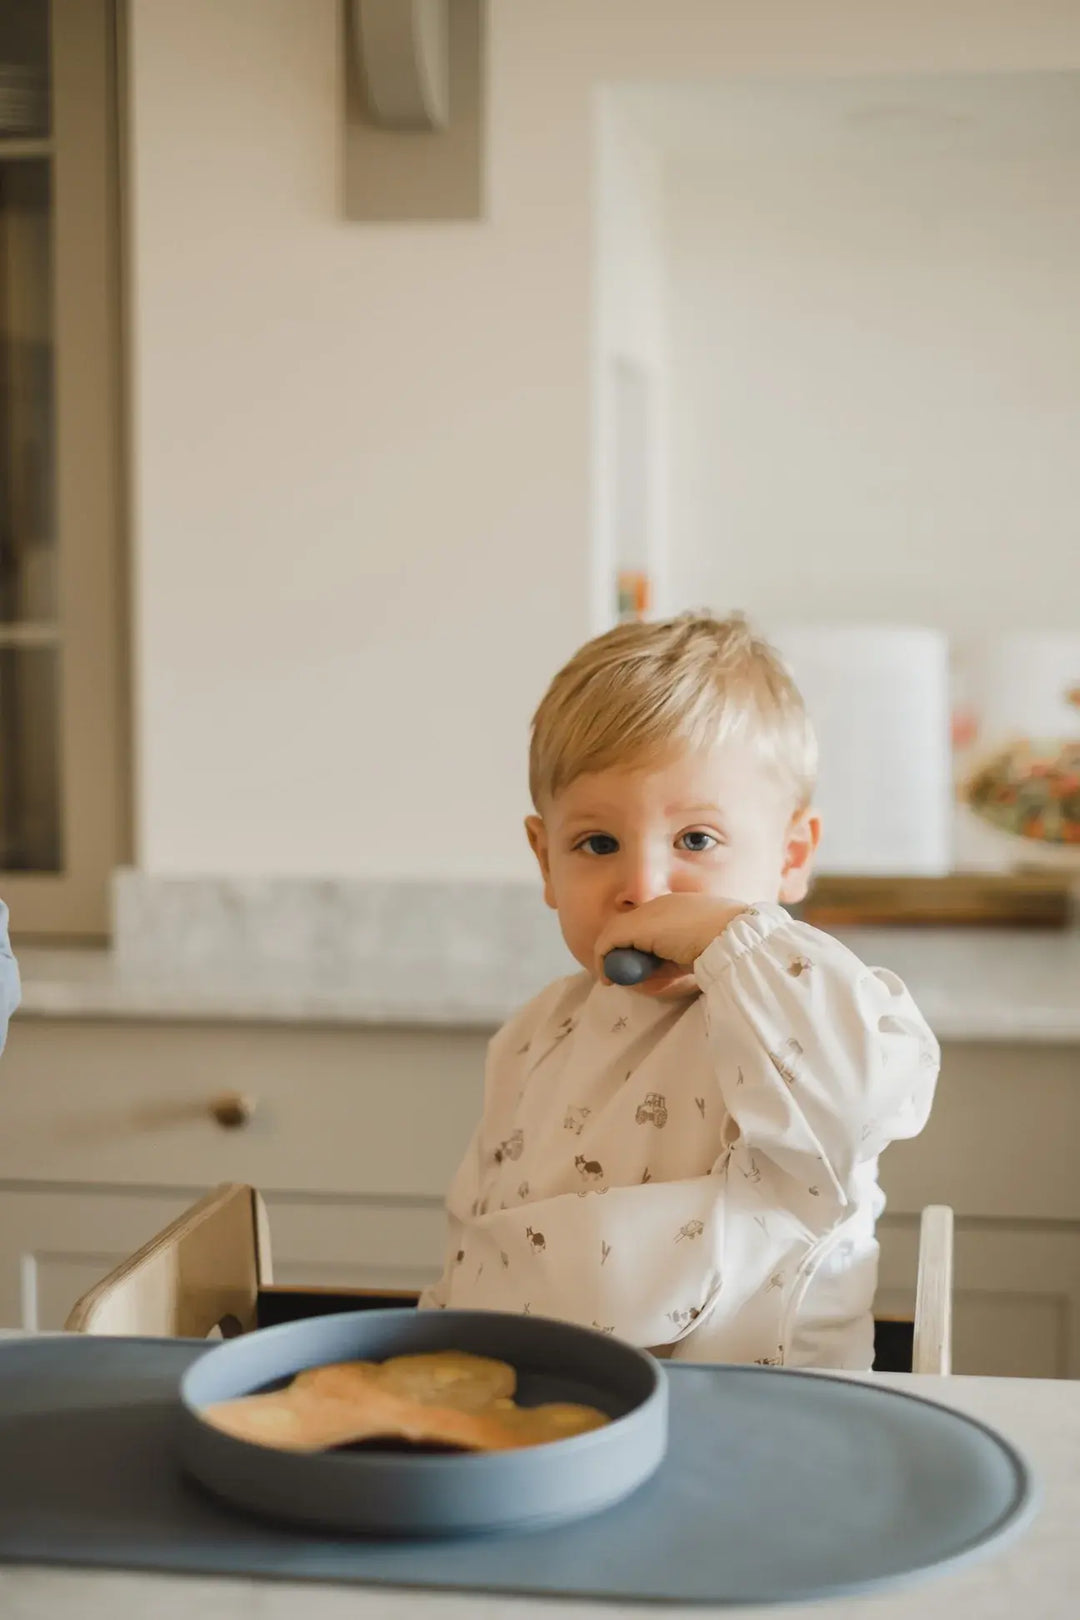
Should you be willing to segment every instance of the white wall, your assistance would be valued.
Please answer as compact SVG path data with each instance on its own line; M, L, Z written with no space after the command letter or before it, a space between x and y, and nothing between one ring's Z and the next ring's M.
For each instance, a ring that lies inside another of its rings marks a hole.
M494 40L491 176L493 223L397 227L344 224L338 213L340 115L338 0L135 0L133 30L138 653L139 862L153 871L498 875L529 870L524 836L526 724L552 666L589 633L589 221L586 129L552 123L551 82L518 59L529 38Z
M152 872L507 874L528 870L521 844L526 720L548 674L595 623L591 472L593 100L597 85L624 80L794 71L815 74L1080 65L1080 11L1053 0L825 0L810 8L801 0L495 0L491 43L490 220L482 225L366 227L339 218L339 0L130 0L132 369L138 862Z
M1049 85L1005 77L982 88L989 128L973 132L957 113L935 139L867 119L847 143L744 140L704 165L672 160L667 181L673 348L673 589L678 601L744 606L767 625L799 619L925 622L963 637L1014 626L1075 626L1080 579L1080 80ZM1072 119L1053 119L1045 142L1032 138L1043 101L1071 99Z

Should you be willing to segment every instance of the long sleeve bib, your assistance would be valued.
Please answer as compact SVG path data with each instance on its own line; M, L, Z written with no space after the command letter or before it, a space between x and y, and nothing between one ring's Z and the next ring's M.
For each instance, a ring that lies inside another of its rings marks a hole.
M898 978L866 967L838 941L794 921L780 907L762 906L737 918L694 964L701 995L677 1002L658 1001L578 975L550 986L500 1030L489 1049L483 1118L448 1196L449 1240L444 1276L422 1303L540 1314L572 1320L687 1359L855 1367L869 1365L877 1252L873 1225L883 1203L877 1184L877 1156L888 1141L917 1134L928 1116L938 1069L938 1046Z

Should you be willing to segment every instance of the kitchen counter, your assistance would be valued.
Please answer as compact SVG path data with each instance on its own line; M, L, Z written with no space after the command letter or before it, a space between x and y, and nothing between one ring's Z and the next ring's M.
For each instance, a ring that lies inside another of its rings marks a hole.
M257 1022L325 1025L424 1026L487 1030L497 1026L556 972L572 970L572 963L549 951L541 963L535 954L463 962L412 955L340 963L301 959L275 965L262 958L213 959L205 970L189 961L174 965L101 950L31 948L18 952L23 979L22 1018ZM1080 1043L1080 932L992 930L852 929L840 935L864 960L899 972L941 1040L962 1042Z
M914 1377L909 1375L882 1380L955 1407L993 1424L1023 1449L1039 1475L1044 1498L1036 1521L1013 1543L966 1568L871 1597L772 1609L679 1608L517 1599L345 1587L0 1566L0 1613L18 1620L186 1620L293 1620L298 1613L310 1620L428 1620L585 1620L636 1620L641 1617L709 1616L737 1620L773 1614L786 1620L1001 1620L1072 1620L1080 1587L1080 1466L1080 1382Z
M189 966L144 968L125 962L106 950L17 949L24 993L18 1017L250 1022L300 1024L450 1027L468 1029L494 1029L540 986L524 982L516 998L501 979L493 984L485 975L441 962L402 965L375 963L346 977L327 972L314 973L297 964L278 970L259 964L201 972Z

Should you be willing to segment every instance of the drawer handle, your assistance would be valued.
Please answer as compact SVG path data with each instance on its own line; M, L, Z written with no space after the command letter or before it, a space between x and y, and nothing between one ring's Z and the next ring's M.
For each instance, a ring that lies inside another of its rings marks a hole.
M255 1101L251 1096L237 1092L228 1092L220 1095L209 1104L209 1113L219 1126L226 1129L240 1128L249 1123L255 1112Z

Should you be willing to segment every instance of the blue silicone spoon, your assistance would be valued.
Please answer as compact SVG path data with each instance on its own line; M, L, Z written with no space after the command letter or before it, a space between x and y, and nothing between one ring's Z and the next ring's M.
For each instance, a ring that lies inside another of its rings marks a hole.
M606 954L603 965L605 973L613 983L624 986L633 986L645 981L666 965L664 959L651 953L628 947L615 949Z

